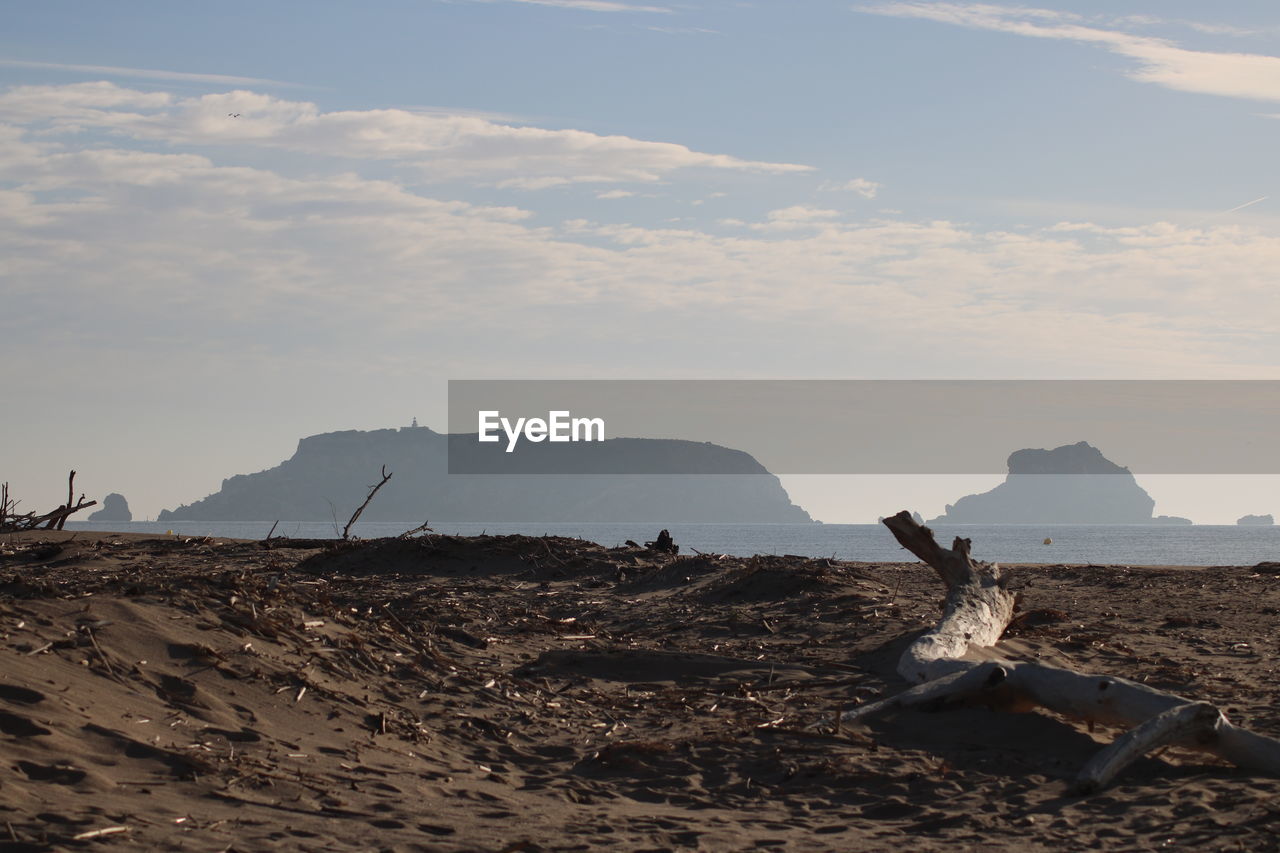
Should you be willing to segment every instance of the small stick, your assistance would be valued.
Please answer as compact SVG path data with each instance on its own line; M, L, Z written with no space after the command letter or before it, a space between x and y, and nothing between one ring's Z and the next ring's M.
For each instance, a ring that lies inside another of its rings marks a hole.
M81 833L72 837L72 840L87 840L121 833L128 832L130 828L122 825L115 825L102 828Z
M116 674L110 662L99 645L91 628L87 625L82 628L88 636L93 647L104 664L110 675L114 678Z
M410 628L390 609L391 602L385 602L381 607L393 621L403 630L407 637L413 639L414 635Z
M897 595L900 589L902 581L902 574L899 573L897 582L890 600L889 601L886 606L892 606L896 600Z

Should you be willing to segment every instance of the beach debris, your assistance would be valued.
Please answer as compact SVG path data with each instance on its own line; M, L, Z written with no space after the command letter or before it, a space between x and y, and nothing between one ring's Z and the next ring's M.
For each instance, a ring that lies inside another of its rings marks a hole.
M67 518L80 511L97 505L97 501L86 501L83 493L74 505L74 480L77 472L71 469L68 480L68 498L66 503L47 513L38 514L34 512L18 513L17 508L19 501L10 497L8 482L0 483L0 532L5 532L40 529L63 530Z
M876 565L793 557L681 556L602 546L561 537L431 537L296 549L297 538L268 549L249 541L127 537L65 542L56 562L33 558L51 537L32 532L11 537L0 567L0 658L0 725L24 782L0 787L12 831L0 835L29 849L203 847L228 850L266 849L290 826L302 846L363 851L374 828L380 845L408 848L464 838L468 847L498 850L517 838L555 848L564 823L527 820L546 796L598 810L600 830L577 839L585 849L678 849L712 845L722 817L749 815L733 831L745 840L768 818L768 838L812 840L816 825L851 850L888 829L939 849L964 845L991 827L1011 826L989 849L1010 851L1070 837L1071 846L1113 846L1182 848L1225 834L1242 849L1269 849L1278 781L1232 777L1221 767L1184 767L1154 797L1147 787L1165 764L1131 759L1170 746L1169 762L1190 760L1177 744L1212 734L1218 711L1179 705L1104 749L1051 715L968 712L963 719L905 716L888 728L837 724L852 703L867 707L900 689L890 671L916 630L938 619L935 572L921 563ZM1070 610L1020 610L970 687L940 679L923 684L944 707L960 692L1001 709L1003 661L1020 647L1059 663L1068 649L1119 675L1149 674L1151 687L1202 684L1205 698L1274 731L1266 669L1272 648L1266 616L1280 613L1280 587L1248 566L1203 571L1046 566L1012 571L1016 586L1033 576L1041 603ZM634 802L663 802L675 829L628 823ZM1106 801L1063 802L1063 783L1112 788ZM72 836L110 825L131 829L78 842ZM1116 678L1086 681L1095 694L1119 689ZM811 732L806 723L835 716L837 727ZM1177 647L1202 655L1183 667ZM712 823L698 820L706 804L716 804Z
M124 833L130 831L129 826L119 825L114 825L84 832L72 836L72 840L78 841L89 840Z
M654 551L672 554L679 554L679 546L675 544L671 535L667 529L662 529L657 536L655 540L645 543L645 548Z
M434 531L429 525L429 519L421 524L398 535L397 539L409 539L413 538L420 533L430 533Z
M975 703L1002 710L1026 711L1038 707L1088 722L1134 726L1088 762L1076 777L1074 791L1084 795L1104 788L1126 767L1153 750L1172 744L1208 752L1244 768L1280 777L1280 741L1237 727L1213 704L1192 700L1119 677L1081 673L1072 669L1000 658L997 643L1012 619L1016 600L998 566L970 559L971 540L956 537L950 550L938 545L930 529L918 524L905 510L883 521L900 543L932 568L946 586L945 611L938 623L910 644L899 659L898 674L917 685L899 694L843 713L839 722L862 722L899 709ZM972 651L989 659L982 661L961 659Z

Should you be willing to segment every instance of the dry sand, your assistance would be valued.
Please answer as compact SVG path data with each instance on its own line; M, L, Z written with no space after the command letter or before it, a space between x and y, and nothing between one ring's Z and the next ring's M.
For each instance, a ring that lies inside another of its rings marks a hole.
M1101 794L1082 799L1067 794L1075 770L1116 730L1094 730L1037 713L1014 715L975 709L906 713L832 738L804 733L804 725L903 687L892 670L905 641L936 618L941 587L920 564L863 564L785 557L682 557L555 538L499 537L376 541L338 550L301 542L271 549L239 541L42 532L0 537L0 849L238 850L875 850L1280 849L1280 784L1178 749L1142 761ZM1221 704L1234 721L1280 736L1275 672L1280 612L1280 564L1228 568L1022 567L1013 572L1026 614L1004 641L1012 652L1124 676Z

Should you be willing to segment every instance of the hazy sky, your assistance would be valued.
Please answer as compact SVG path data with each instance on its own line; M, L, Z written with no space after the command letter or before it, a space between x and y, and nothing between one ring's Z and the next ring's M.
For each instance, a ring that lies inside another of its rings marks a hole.
M141 518L216 491L223 476L275 466L311 433L422 423L443 428L446 378L1280 378L1280 20L1274 0L1105 0L1020 6L942 2L495 0L353 2L41 2L8 4L0 34L0 474L31 509L60 503L69 467L92 497L120 490ZM824 520L870 520L911 503L933 515L956 489L808 483L794 482L794 497ZM1229 489L1146 482L1161 512L1213 522L1280 508L1274 483L1232 504Z

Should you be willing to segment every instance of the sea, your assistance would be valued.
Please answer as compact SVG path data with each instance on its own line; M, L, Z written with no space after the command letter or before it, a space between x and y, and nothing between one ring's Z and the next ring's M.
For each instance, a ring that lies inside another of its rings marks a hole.
M1263 561L1280 562L1280 526L1190 525L939 525L933 528L939 540L948 545L956 535L971 539L974 558L1005 563L1125 565L1253 565ZM684 555L699 552L740 556L789 555L869 562L914 561L882 524L766 524L540 523L441 523L432 525L433 533L460 535L549 535L579 538L610 547L653 540L662 527L668 529ZM266 538L273 523L188 521L115 523L78 521L67 523L67 530L110 531L185 536L210 536L255 539ZM274 535L295 538L339 538L340 532L332 522L278 522ZM358 522L352 529L352 536L364 539L397 536L421 522Z

